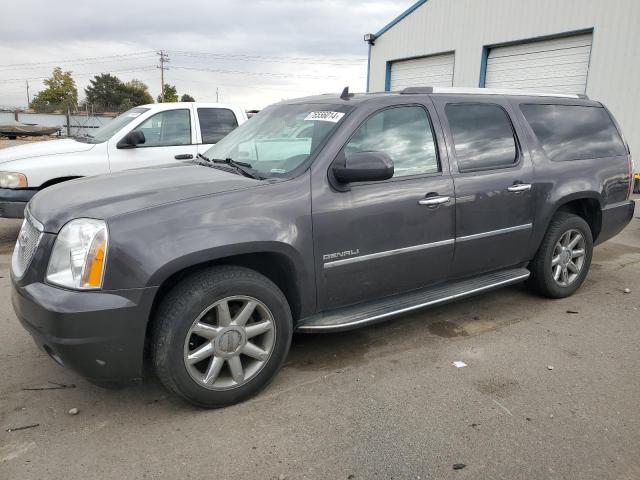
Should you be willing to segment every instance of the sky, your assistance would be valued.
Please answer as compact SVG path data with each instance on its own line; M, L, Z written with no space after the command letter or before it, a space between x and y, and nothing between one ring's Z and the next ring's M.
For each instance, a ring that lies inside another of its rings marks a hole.
M50 75L55 65L72 71L81 100L89 79L100 73L112 73L125 81L135 78L145 82L155 99L160 90L160 74L157 51L164 50L169 54L169 70L165 72L165 82L177 86L178 94L189 93L198 101L216 102L216 88L221 102L238 104L247 109L258 109L283 99L321 93L340 92L347 84L352 92L366 90L367 44L362 40L365 33L376 32L412 4L412 0L235 0L181 1L115 0L92 2L80 0L22 0L8 3L0 16L0 108L25 107L27 103L26 80L31 97L43 88L42 79Z

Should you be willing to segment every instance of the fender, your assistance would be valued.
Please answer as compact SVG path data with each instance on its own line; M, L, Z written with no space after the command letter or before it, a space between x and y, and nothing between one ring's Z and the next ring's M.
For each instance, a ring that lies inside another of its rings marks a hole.
M599 192L592 190L577 190L586 186L582 181L567 183L557 190L551 190L551 198L544 201L538 201L538 206L539 210L536 211L536 218L530 244L531 249L530 254L531 259L535 255L544 237L553 217L561 207L571 202L578 200L592 200L596 202L601 210L604 206L604 202L602 196ZM577 189L572 191L573 187Z

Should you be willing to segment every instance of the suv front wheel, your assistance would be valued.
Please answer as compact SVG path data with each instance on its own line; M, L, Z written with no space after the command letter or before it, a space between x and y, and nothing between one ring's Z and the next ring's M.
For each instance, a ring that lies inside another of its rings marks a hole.
M219 407L242 401L256 394L270 382L286 357L292 337L292 319L289 306L281 290L266 277L250 269L230 266L204 270L188 277L171 290L160 306L156 315L152 337L152 355L157 375L166 386L192 403L204 407Z
M550 298L563 298L571 295L580 287L587 275L592 258L593 244L591 229L584 219L574 214L566 212L559 212L554 217L546 233L538 252L529 266L531 273L529 284L540 293Z

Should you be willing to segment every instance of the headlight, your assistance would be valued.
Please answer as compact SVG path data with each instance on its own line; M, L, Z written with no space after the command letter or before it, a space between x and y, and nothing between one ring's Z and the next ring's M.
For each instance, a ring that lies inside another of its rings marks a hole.
M0 188L26 188L28 185L26 176L20 173L10 172L0 172Z
M106 223L100 220L82 218L70 221L61 230L55 242L47 270L46 278L49 283L73 289L98 289L102 287L108 242L108 234Z

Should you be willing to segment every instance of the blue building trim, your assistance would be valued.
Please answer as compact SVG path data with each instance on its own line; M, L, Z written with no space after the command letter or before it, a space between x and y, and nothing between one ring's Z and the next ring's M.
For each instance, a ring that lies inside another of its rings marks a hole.
M385 82L384 91L390 91L391 75L391 69L392 61L387 61L386 63L385 78Z
M482 52L480 73L479 82L479 87L485 87L486 73L487 64L489 52L491 48L532 43L539 41L549 40L583 34L592 33L593 35L594 27L582 29L534 37L487 45L483 46Z
M376 33L376 37L379 37L410 14L422 5L426 3L429 0L419 0L410 7Z
M479 87L484 88L485 86L486 70L489 51L490 47L487 46L483 46L482 51L482 56L481 61L480 72Z

